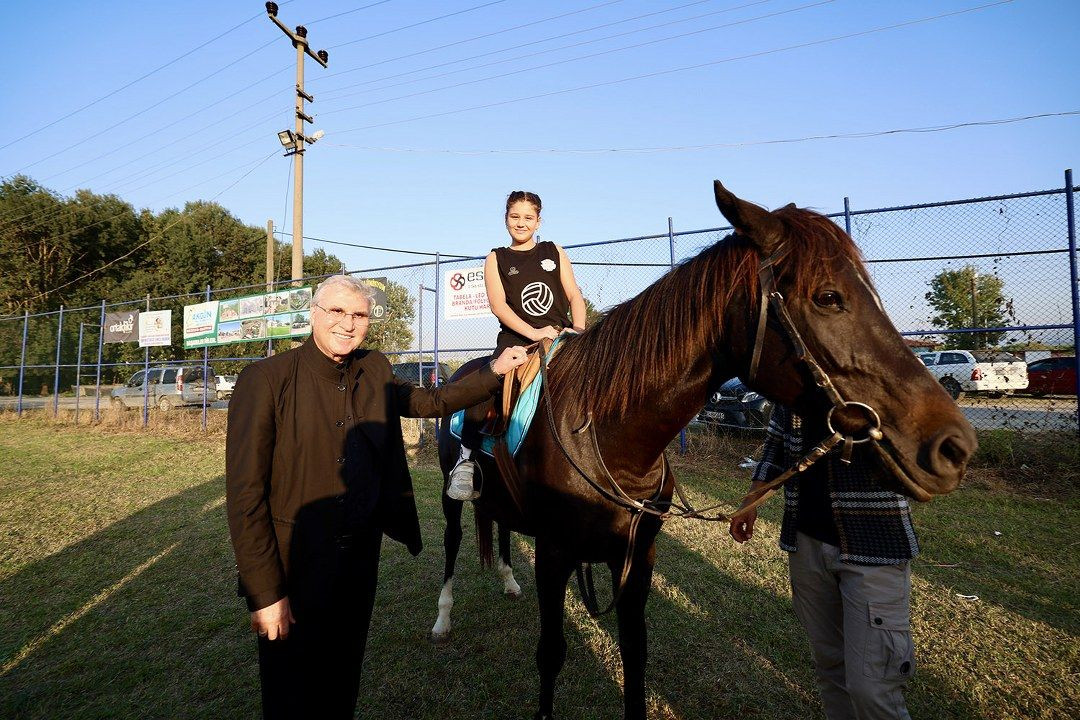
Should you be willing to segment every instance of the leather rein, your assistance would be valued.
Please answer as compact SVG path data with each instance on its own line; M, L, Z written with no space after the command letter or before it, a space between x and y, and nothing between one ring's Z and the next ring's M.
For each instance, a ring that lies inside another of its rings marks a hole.
M891 468L895 463L879 442L883 437L880 418L874 409L865 403L844 400L826 372L818 364L792 321L783 296L777 289L774 267L782 247L759 263L760 307L748 380L751 384L756 377L764 343L769 307L773 311L795 349L797 360L807 366L817 387L823 391L831 406L826 415L826 426L830 434L787 470L769 482L747 493L732 517L715 511L724 504L716 504L703 508L695 508L683 491L679 483L672 478L676 499L664 500L660 498L668 473L666 455L662 453L658 461L660 477L655 491L650 498L642 500L633 499L619 485L605 464L590 413L583 425L571 432L575 435L588 432L604 481L597 481L581 467L563 443L555 422L551 394L545 402L545 413L549 429L560 451L577 474L605 499L628 511L631 515L626 554L619 584L607 609L599 612L592 581L591 562L578 566L577 575L584 603L591 617L602 615L614 608L622 594L629 575L638 526L645 515L653 515L662 521L671 518L692 518L712 522L734 520L754 510L770 498L780 486L818 461L838 445L842 445L841 462L850 463L854 446L868 441ZM835 429L832 422L834 412L850 407L862 409L868 419L865 435L858 438ZM541 352L541 372L544 384L550 392L547 376L547 360ZM654 466L646 472L646 477L657 470Z

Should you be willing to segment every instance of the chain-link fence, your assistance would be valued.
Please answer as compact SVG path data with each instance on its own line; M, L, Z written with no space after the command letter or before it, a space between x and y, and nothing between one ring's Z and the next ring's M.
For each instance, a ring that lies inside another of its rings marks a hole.
M828 216L851 234L866 258L881 300L896 326L953 395L972 423L979 429L1078 430L1075 341L1080 332L1077 304L1077 261L1071 173L1066 173L1066 188L995 197L869 210L846 210ZM218 289L180 296L139 299L0 319L0 405L21 412L26 408L73 409L97 414L115 402L116 388L129 390L136 375L177 366L197 369L199 377L233 376L248 363L289 346L286 340L263 340L184 351L174 328L172 345L142 349L131 343L102 343L105 315L132 310L171 310L173 326L179 325L185 306L263 292L266 286ZM437 257L431 262L356 270L351 275L386 278L392 297L385 322L397 322L393 345L404 349L387 353L392 363L417 365L404 375L427 384L452 372L469 359L492 352L498 324L488 312L460 319L445 309L447 295L483 267L484 258ZM695 255L728 234L729 227L674 233L669 233L565 247L590 309L601 311L635 295L679 262ZM226 385L176 404L207 413L228 407ZM144 425L155 400L142 382ZM303 284L315 285L322 278L307 278Z

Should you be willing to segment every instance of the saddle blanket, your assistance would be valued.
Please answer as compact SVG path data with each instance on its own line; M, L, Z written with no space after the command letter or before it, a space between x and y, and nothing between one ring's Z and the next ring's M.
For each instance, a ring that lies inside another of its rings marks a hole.
M505 435L508 450L511 456L515 456L533 420L539 401L543 377L541 372L524 390L519 397L512 411ZM464 410L460 410L451 415L449 431L460 442L462 429L464 422ZM494 457L495 438L491 436L483 436L480 450L490 457ZM545 357L545 363L552 357L561 338L561 336L554 341Z

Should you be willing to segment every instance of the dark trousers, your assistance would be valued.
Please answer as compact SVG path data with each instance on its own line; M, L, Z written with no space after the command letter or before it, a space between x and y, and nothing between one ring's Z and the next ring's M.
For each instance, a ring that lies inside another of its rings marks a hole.
M292 567L289 583L291 609L296 621L287 639L271 641L262 638L258 640L263 716L266 720L309 718L352 718L358 697L361 668L375 595L382 533L367 529L337 544L322 557L310 560L301 567Z

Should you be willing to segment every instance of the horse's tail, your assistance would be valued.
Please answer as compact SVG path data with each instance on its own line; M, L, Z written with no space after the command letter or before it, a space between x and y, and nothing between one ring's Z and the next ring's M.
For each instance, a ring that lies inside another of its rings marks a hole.
M494 561L493 538L493 518L482 510L474 503L474 510L476 533L476 542L481 565L485 570L493 567Z

